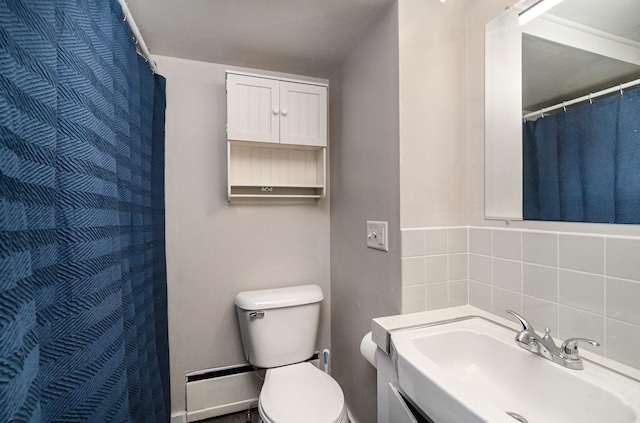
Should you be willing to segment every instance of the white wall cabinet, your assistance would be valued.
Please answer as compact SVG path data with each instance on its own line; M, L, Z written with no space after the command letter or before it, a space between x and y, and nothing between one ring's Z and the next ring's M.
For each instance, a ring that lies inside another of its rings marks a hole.
M227 89L227 138L231 140L317 146L327 147L327 85L318 85L228 72L226 77Z
M327 85L290 80L283 80L242 73L226 72L227 96L228 200L243 198L324 198L326 189L327 99Z

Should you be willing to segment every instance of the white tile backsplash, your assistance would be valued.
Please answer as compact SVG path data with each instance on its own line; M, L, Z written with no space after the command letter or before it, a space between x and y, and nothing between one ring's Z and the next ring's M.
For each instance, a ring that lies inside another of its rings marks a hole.
M454 228L410 229L402 230L403 313L469 304L503 317L511 318L504 310L511 309L524 315L542 334L547 326L556 338L581 337L591 338L601 343L601 347L580 346L640 369L640 288L640 238L577 234L543 231L465 227Z
M522 262L518 261L501 259L499 258L493 258L493 285L502 289L505 289L520 293L522 292Z
M574 337L579 337L594 340L602 344L605 338L605 320L604 316L564 306L560 306L559 311L559 319L560 325L558 334L558 338L563 339ZM604 352L602 346L598 347L585 343L580 343L578 348L586 348L604 356Z
M557 266L558 260L558 235L555 233L539 232L522 232L522 259L524 262L552 266Z
M441 282L439 283L434 283L426 285L426 309L431 310L442 308L449 307L449 297L448 288L449 284L446 282Z
M501 315L503 317L507 318L506 310L512 310L520 314L522 313L521 300L522 297L520 293L495 287L493 289L493 310L495 310L495 314ZM501 310L504 313L500 313Z
M558 303L552 302L525 295L523 297L523 315L534 327L539 334L544 334L546 328L550 328L552 336L557 336L558 332L558 321L559 307Z
M640 326L640 283L637 282L613 278L606 278L606 316Z
M489 229L471 228L469 230L469 252L471 253L490 256L492 255L492 230Z
M492 290L491 286L486 284L470 280L469 283L469 304L489 312L493 312Z
M432 230L426 231L426 255L432 255L447 254L447 229L436 229Z
M426 283L443 282L448 281L448 272L447 255L441 255L439 256L426 256Z
M486 256L474 254L469 254L469 279L478 282L482 282L488 284L492 284L492 259L490 256Z
M402 313L404 314L425 311L426 307L425 298L426 300L425 291L425 285L402 286Z
M640 281L640 239L633 239L608 237L606 240L606 274L610 276Z
M408 230L406 231L402 231L401 243L402 249L402 257L413 257L418 256L423 257L426 253L426 249L425 230Z
M469 283L467 279L462 280L454 281L449 282L449 306L452 307L468 304L469 301L468 290Z
M469 272L468 269L468 263L469 259L467 253L462 253L460 254L452 254L448 256L448 268L449 280L467 280Z
M468 253L468 227L463 227L461 228L448 228L447 231L448 249L448 253L452 254L455 253Z
M468 281L469 269L468 246L468 227L453 227L451 228L414 229L402 229L402 276L403 294L402 309L404 313L437 309L468 304ZM421 293L420 299L415 297ZM408 295L414 296L409 299Z
M584 236L568 234L570 235L559 234L559 267L566 269L571 269L586 272L600 274L604 274L604 237Z
M402 286L425 284L426 282L426 276L425 257L407 257L401 259L402 265Z
M565 305L583 310L601 315L604 315L605 305L605 277L601 275L578 272L563 269L559 269L559 303Z
M493 256L508 259L520 261L522 257L522 241L521 232L517 231L495 230L493 233Z
M612 359L629 365L640 369L640 354L637 353L640 351L640 326L627 323L612 319L606 319L606 356Z
M543 266L525 263L523 265L523 293L530 296L556 302L558 301L558 269L553 267Z

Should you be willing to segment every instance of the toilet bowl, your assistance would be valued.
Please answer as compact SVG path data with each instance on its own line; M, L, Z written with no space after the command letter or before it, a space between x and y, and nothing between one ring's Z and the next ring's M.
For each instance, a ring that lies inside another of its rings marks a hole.
M292 423L296 422L315 423L344 423L348 422L344 398L341 388L335 380L310 363L300 363L272 369L267 369L265 380L259 399L259 412L262 419L265 423Z
M323 299L322 291L318 285L305 285L283 288L240 292L236 297L235 301L244 351L249 362L256 367L267 369L263 386L259 396L259 413L264 423L348 423L347 411L342 390L335 380L308 361L314 355L319 321L320 304Z

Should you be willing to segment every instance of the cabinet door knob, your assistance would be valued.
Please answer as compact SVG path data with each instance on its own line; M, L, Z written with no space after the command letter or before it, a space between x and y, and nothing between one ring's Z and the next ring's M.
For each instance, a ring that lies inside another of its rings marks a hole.
M278 108L274 108L273 110L273 114L276 115L280 114L279 113L279 109Z
M288 111L287 109L282 109L282 115L285 116L287 115Z

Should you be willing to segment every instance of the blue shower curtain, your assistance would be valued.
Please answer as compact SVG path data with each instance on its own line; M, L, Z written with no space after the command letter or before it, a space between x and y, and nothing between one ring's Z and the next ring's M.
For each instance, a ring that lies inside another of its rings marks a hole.
M614 223L640 223L640 89L636 89L605 98L556 114L525 123L523 127L523 217L527 220L539 220Z
M117 0L0 0L0 422L167 422L169 417L169 388L164 220L164 133L165 83L137 54Z

